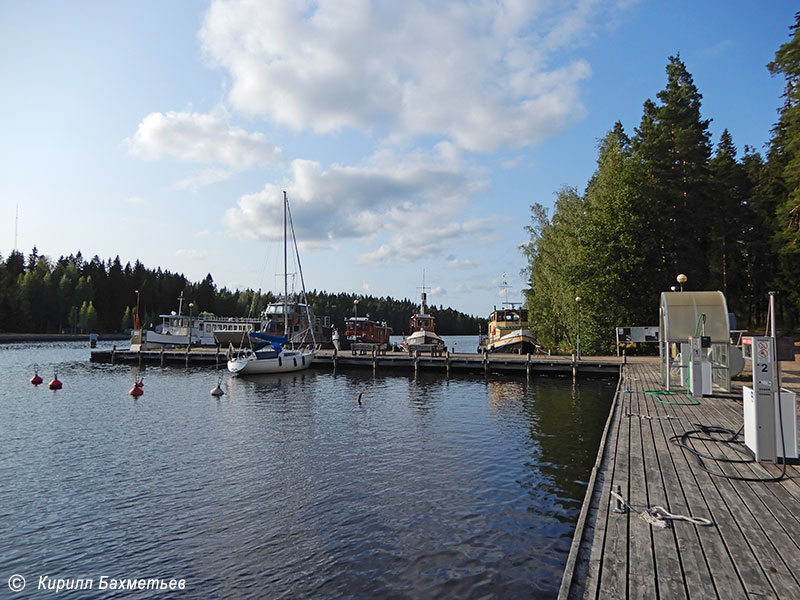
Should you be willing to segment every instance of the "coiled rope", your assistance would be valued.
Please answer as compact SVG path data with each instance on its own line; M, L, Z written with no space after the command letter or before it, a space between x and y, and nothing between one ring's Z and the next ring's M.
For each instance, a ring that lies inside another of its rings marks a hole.
M685 521L698 526L710 526L715 525L711 520L699 517L674 514L668 511L662 506L658 505L639 510L627 501L619 492L619 486L617 486L617 491L611 489L611 494L618 502L618 506L622 506L626 507L652 526L657 528L664 529L668 527L672 521ZM620 508L615 508L615 512L625 512Z

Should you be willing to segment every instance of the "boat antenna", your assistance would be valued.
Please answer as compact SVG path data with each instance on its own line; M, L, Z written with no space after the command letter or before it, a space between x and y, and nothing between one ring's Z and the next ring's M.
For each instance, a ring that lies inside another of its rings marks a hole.
M302 269L298 247L290 209L287 199L286 206L289 223L291 227L292 237L296 260L301 284L302 298L306 313L306 318L310 332L312 341L312 346L316 347L316 342L314 332L314 324L311 319L309 304L304 283L304 279Z

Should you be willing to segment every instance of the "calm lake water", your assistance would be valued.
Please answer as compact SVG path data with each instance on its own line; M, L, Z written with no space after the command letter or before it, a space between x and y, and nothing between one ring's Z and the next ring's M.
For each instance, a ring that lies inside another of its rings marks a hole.
M556 596L574 528L616 382L515 378L450 377L423 373L417 377L367 371L334 374L314 369L298 375L222 379L226 394L217 400L209 395L220 375L210 369L148 368L91 364L86 343L0 345L0 598L11 594L6 582L13 573L26 577L28 587L14 598L54 597L54 592L36 591L39 578L93 578L94 589L58 595L85 598L550 598ZM99 577L185 579L186 590L176 592L98 591ZM143 374L145 394L137 400L127 395L136 377ZM57 392L46 388L55 371L65 387ZM36 362L45 384L36 387L30 384Z

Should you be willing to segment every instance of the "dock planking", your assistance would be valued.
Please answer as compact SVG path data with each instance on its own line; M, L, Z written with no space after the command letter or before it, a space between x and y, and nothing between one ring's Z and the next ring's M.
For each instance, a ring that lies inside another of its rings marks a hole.
M405 352L356 352L319 349L311 366L318 369L364 369L414 372L421 370L447 372L498 373L572 377L581 375L601 377L618 377L621 363L625 360L618 357L592 357L576 360L569 356L459 353L422 353L411 355ZM208 366L216 368L225 367L227 360L227 348L184 347L167 349L134 351L114 348L92 351L91 362L170 366Z
M737 598L741 597L800 598L800 467L787 464L785 480L775 482L747 481L780 476L783 466L748 462L720 462L704 458L706 468L729 477L713 476L701 469L696 458L671 442L669 438L699 428L698 424L723 427L736 432L742 425L741 388L736 392L705 397L697 404L686 394L666 396L645 393L662 389L658 364L630 363L624 366L563 578L559 598ZM655 528L633 512L615 513L611 490L618 488L629 503L639 510L659 505L672 514L708 518L714 525L702 526L675 520L669 528ZM742 458L735 445L696 439L690 443L701 453L720 458Z

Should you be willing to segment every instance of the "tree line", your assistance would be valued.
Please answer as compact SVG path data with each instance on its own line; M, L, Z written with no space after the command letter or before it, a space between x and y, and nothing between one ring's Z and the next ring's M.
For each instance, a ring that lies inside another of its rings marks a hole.
M582 193L572 186L559 189L551 214L539 203L531 205L530 241L521 247L528 264L524 274L530 284L525 299L541 342L548 346L574 349L579 327L581 348L594 353L607 353L614 348L616 326L657 325L660 293L674 288L677 274L687 275L686 290L721 290L741 329L764 326L769 290L779 292L783 326L794 330L800 316L800 59L800 13L796 14L790 41L780 47L768 68L773 75L783 75L786 80L783 104L764 158L747 145L740 157L729 130L724 130L713 149L706 119L701 118L701 95L680 56L668 57L666 86L654 100L645 100L641 121L629 137L620 121L598 142L597 168Z
M190 282L184 275L158 269L148 269L139 261L122 265L119 257L102 261L97 255L87 262L80 252L54 260L42 254L35 247L27 257L15 250L5 259L0 255L0 332L32 333L81 332L121 332L133 327L138 301L141 326L152 327L160 322L159 315L178 310L180 296L184 297L182 313L196 315L207 313L223 316L257 317L267 304L278 299L270 292L218 289L210 273L201 282ZM344 319L354 314L356 307L360 316L368 314L388 323L396 333L408 332L408 319L420 307L411 301L341 293L335 294L316 290L308 293L308 300L316 316L330 316L332 323L342 330ZM481 320L449 308L432 306L429 311L437 318L437 331L447 335L477 334Z

